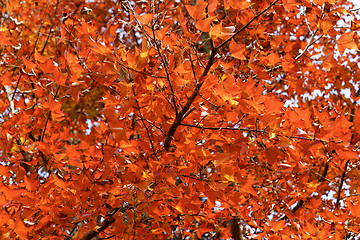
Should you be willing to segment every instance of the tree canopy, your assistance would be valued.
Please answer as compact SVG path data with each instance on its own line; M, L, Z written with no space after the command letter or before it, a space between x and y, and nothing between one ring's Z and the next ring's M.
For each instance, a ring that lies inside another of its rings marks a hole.
M49 0L30 1L7 0L1 2L0 50L1 54L0 133L0 234L2 239L177 239L354 239L360 230L359 134L360 128L358 55L360 19L352 3L346 0L122 0L115 1Z

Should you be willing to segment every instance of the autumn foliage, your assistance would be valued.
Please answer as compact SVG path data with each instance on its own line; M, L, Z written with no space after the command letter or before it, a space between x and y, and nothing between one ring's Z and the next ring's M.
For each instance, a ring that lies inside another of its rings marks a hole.
M0 233L1 239L185 239L354 239L360 230L360 177L359 168L360 112L357 107L360 71L357 64L360 22L352 4L345 0L154 0L84 1L48 0L30 1L6 0L1 2L0 50L1 54L0 129Z

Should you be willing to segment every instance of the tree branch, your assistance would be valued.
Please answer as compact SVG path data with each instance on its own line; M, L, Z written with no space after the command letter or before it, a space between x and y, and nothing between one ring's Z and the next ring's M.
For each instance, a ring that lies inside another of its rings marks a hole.
M116 212L120 212L124 213L124 212L132 207L127 204L123 206L115 209L109 214L108 214L106 219L99 225L95 228L97 230L92 230L85 234L81 239L82 240L90 240L95 237L101 232L102 232L114 222L116 221L114 217L113 216Z
M26 58L29 59L35 51L36 50L36 46L38 42L40 34L40 33L43 23L46 12L48 6L49 0L47 0L45 8L41 21L37 36L33 49L29 56Z
M238 217L233 217L230 221L231 228L230 232L231 232L232 239L235 240L243 240L243 237L241 229L239 225L239 224L238 220L239 221Z
M169 151L172 138L175 133L177 128L180 124L181 122L184 118L184 116L187 112L197 96L202 85L204 83L203 78L207 75L210 70L210 69L214 62L215 56L217 52L217 47L211 54L206 67L200 79L200 82L195 85L195 88L192 94L188 99L188 100L184 106L176 117L167 134L165 138L164 145L164 150Z
M160 50L160 46L158 44L156 40L155 29L154 25L153 27L152 25L153 37L153 41L156 49L160 57L162 64L163 64L166 75L166 78L168 82L171 92L173 104L172 104L174 108L176 115L178 114L178 111L175 99L175 92L170 79L170 75L169 73L167 64Z
M339 205L341 192L342 188L345 178L347 167L350 161L348 160L345 164L344 171L343 171L339 187L337 195L337 201L336 199L335 209L338 209Z
M54 17L53 15L52 22L50 28L49 33L46 39L43 47L41 53L42 56L43 54L45 49L48 43L50 37L52 33L52 31L54 24L57 12L59 3L59 0L57 0L55 8Z
M177 114L175 119L168 132L165 138L164 145L164 147L165 151L169 151L171 142L176 131L178 126L179 126L184 118L184 116L188 111L194 101L199 93L199 91L204 82L203 78L209 73L210 69L214 63L215 61L215 57L218 51L221 49L229 42L238 34L244 30L255 20L269 9L279 1L280 0L277 0L272 3L269 6L259 13L233 35L226 40L218 46L214 48L211 52L209 59L205 68L200 78L198 83L196 83L194 91L188 99L186 103L179 113L180 114Z

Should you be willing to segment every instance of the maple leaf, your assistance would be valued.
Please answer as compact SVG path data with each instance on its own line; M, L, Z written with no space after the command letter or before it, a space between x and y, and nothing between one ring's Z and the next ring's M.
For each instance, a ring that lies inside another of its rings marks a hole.
M357 45L354 40L354 32L350 32L350 33L343 34L337 42L337 45L340 53L342 56L345 50L346 49L352 49L359 50Z

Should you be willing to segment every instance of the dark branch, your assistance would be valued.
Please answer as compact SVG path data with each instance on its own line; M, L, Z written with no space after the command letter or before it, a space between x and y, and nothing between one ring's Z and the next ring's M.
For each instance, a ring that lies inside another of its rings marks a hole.
M186 103L179 113L178 113L165 138L164 145L164 149L169 152L171 142L177 128L181 123L184 118L184 116L188 111L194 101L199 93L199 91L204 82L204 78L209 72L211 68L215 61L215 57L218 51L224 47L237 35L244 30L255 20L269 9L280 0L277 0L272 3L269 6L259 13L240 29L233 35L226 40L218 46L213 48L210 55L206 66L200 78L198 83L196 83L195 88L192 94L188 99Z
M101 224L96 227L96 230L92 230L85 234L81 239L82 240L90 240L95 237L101 232L102 232L114 222L115 222L115 218L113 216L116 212L120 212L124 213L127 210L131 208L129 205L125 205L125 206L120 207L113 210Z
M337 195L337 201L336 199L335 209L338 209L339 205L341 192L342 188L345 178L347 167L349 163L349 159L345 164L344 171L343 171L339 187Z
M48 6L49 0L47 0L45 8L41 21L37 36L32 52L31 51L30 55L26 58L29 59L35 51L36 50L36 46L38 42L40 34L44 19L46 12Z

